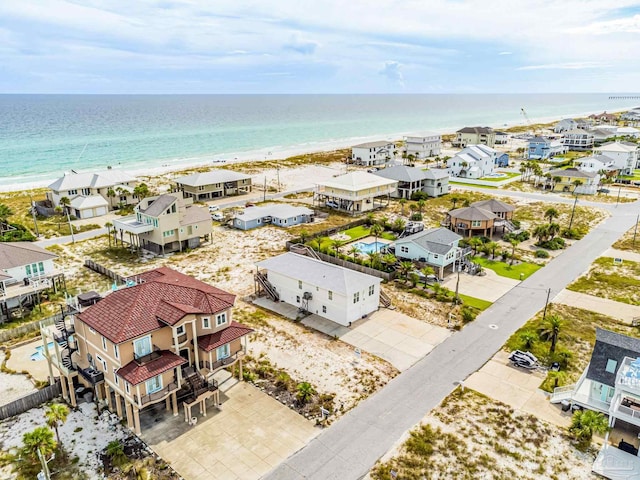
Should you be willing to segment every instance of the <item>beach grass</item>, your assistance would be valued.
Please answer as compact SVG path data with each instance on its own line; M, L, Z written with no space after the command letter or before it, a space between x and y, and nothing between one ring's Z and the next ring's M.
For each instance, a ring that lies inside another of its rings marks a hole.
M541 268L541 265L526 263L524 262L512 265L505 262L493 260L477 256L472 258L474 262L480 264L483 268L487 268L493 270L497 274L501 276L517 280L524 280Z
M638 294L640 285L640 263L625 260L620 264L615 264L613 257L600 257L593 262L588 273L576 280L565 288L570 290L608 299L619 302L632 305L640 305L640 295Z

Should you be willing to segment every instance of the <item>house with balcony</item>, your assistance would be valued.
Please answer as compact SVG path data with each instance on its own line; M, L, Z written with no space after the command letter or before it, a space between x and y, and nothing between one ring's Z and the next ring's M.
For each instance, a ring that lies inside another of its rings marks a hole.
M0 242L0 324L10 320L14 314L20 314L28 312L39 303L41 294L50 289L55 292L66 289L63 272L54 264L57 255L30 242Z
M588 118L596 124L601 125L599 124L612 125L616 124L618 119L618 114L604 112L600 114L591 114Z
M280 203L274 203L269 205L249 207L240 213L235 215L232 222L234 227L243 230L247 230L263 226L270 225L285 227L295 226L300 224L313 222L315 217L314 211L306 207L289 205Z
M265 293L274 301L283 302L298 308L301 312L315 314L344 326L349 326L353 322L379 309L381 291L380 287L381 279L370 275L304 255L289 252L257 263L256 282L256 291L258 295Z
M442 140L441 135L433 133L425 133L423 134L413 134L405 136L404 137L405 150L407 155L412 155L418 159L423 159L434 156L440 155L442 146Z
M383 165L395 156L396 146L392 142L386 141L374 141L352 146L352 160L356 165L371 166Z
M515 225L511 222L515 208L514 206L495 199L488 200L475 202L468 207L452 210L447 213L445 219L441 225L465 237L470 237L480 235L493 238L493 234L501 228L501 233L516 231Z
M606 143L594 148L594 154L599 155L603 155L610 158L615 166L620 172L621 175L633 175L634 171L638 164L638 145L630 142L625 142L615 141Z
M452 141L452 146L461 147L463 148L469 145L484 145L492 148L496 142L496 135L494 130L489 127L481 127L477 126L475 127L464 127L456 132L456 138Z
M451 176L456 177L477 179L494 173L495 166L505 154L485 145L478 145L474 144L466 147L455 155L447 160L447 167Z
M560 169L549 171L550 177L555 180L552 182L553 191L560 192L568 192L578 194L587 194L591 195L596 193L600 182L600 173L576 168L570 168L566 169Z
M318 182L314 196L314 202L332 209L355 215L373 210L388 205L390 197L394 194L397 188L398 181L381 177L371 173L357 171L337 176L332 179L322 182Z
M508 142L509 138L509 134L506 132L499 131L495 131L495 144L498 145L506 145Z
M55 317L40 322L44 355L47 359L51 378L60 377L63 396L71 405L76 405L76 391L83 388L90 390L133 430L140 435L140 415L151 405L162 403L177 416L180 404L190 415L192 407L198 405L206 415L206 403L212 398L214 406L220 402L217 382L214 377L217 372L238 363L241 379L242 361L251 329L233 320L234 295L166 267L162 267L135 276L127 286L112 292L88 308L68 307Z
M91 218L107 214L112 209L118 205L131 205L137 203L139 199L132 193L138 182L136 178L131 176L125 172L117 169L110 169L94 173L77 173L73 171L64 175L48 186L51 191L46 194L48 200L54 208L60 205L60 199L66 196L70 201L70 213L78 218Z
M566 131L563 136L562 143L569 151L585 151L593 149L595 140L593 133L590 132L583 129L577 128L577 129Z
M397 189L392 193L392 197L410 199L413 194L419 192L423 192L430 196L435 197L445 194L449 192L449 174L447 170L443 169L432 169L424 170L420 168L401 165L397 165L373 172L373 174L386 179L394 180L398 182Z
M405 259L419 262L432 267L440 279L444 278L444 273L447 268L453 271L457 261L460 265L464 256L468 255L471 249L463 249L458 246L458 243L463 237L446 228L440 227L426 230L404 237L397 239L392 245L395 250L395 256L400 259Z
M611 158L604 155L594 155L580 158L574 160L574 167L582 171L591 172L602 174L604 173L608 176L613 176L618 172L618 168L616 167L614 162Z
M199 246L203 240L209 241L212 231L212 222L207 209L193 204L193 197L184 198L182 192L176 192L145 198L134 209L135 214L112 220L116 238L123 244L127 243L132 247L145 249L157 254L161 254L195 248Z
M202 202L229 196L240 195L252 192L252 180L250 176L242 173L224 169L213 169L207 172L202 172L180 177L175 180L176 184L176 190L183 192L184 198L190 198L198 202Z
M536 136L529 140L528 159L533 160L545 160L554 157L554 156L563 154L567 152L567 147L560 142L554 141L545 137Z

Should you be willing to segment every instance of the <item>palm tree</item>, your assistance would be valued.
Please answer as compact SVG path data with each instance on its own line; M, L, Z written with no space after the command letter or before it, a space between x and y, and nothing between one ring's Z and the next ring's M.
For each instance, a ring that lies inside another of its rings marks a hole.
M69 409L66 405L58 403L54 403L45 411L45 415L48 426L53 428L55 431L57 441L60 445L61 443L59 435L58 426L65 422L69 414Z
M63 209L67 210L71 203L70 199L66 196L64 196L60 198L59 203L63 208Z
M13 216L13 210L12 212L11 208L4 204L0 204L0 227L1 227L7 223L8 219L12 214Z
M378 224L374 224L371 228L369 233L375 237L376 247L376 253L378 250L378 237L384 232L384 228L380 225Z
M401 215L404 216L405 216L405 206L408 201L406 198L402 198L398 201L401 207Z
M555 349L557 344L558 339L564 323L562 319L556 315L551 315L546 319L544 324L539 331L539 335L541 339L551 342L550 349L550 354L555 353Z
M452 208L452 210L456 208L456 203L462 199L457 195L452 195L451 194L450 199L453 205Z
M544 242L548 239L549 235L549 225L545 224L545 225L537 225L533 231L533 236L537 238L539 238L538 239L540 243Z
M106 195L109 199L109 204L112 209L113 207L113 200L116 196L116 194L115 190L111 187L107 189Z
M141 200L151 195L151 193L148 187L145 183L140 183L134 188L133 192L134 196L136 196Z
M389 218L385 216L383 216L379 218L377 223L385 229L388 228Z
M396 264L397 260L396 256L390 253L386 253L382 258L383 263L389 267Z
M23 446L20 450L20 455L28 458L33 465L37 464L39 462L38 451L45 457L49 457L55 450L57 446L53 433L49 428L43 426L35 428L32 432L28 432L23 435Z
M315 390L311 384L307 382L302 382L297 385L296 390L296 396L300 403L304 404L308 402L315 393Z
M352 245L350 248L349 252L352 256L354 264L356 261L356 256L359 252L360 254L360 250L356 245Z
M429 266L426 266L422 268L421 267L420 271L424 276L424 287L426 290L427 286L427 281L429 277L435 274L435 272L433 268Z
M405 230L406 224L405 220L399 217L394 220L392 227L393 231L398 232L396 233L401 233Z
M339 251L340 248L343 244L343 242L339 240L333 240L331 244L334 249L335 252L335 256L338 257L340 252Z
M378 269L380 266L382 259L382 255L377 252L373 252L369 254L369 259L371 267L371 268Z
M74 233L73 232L73 227L71 223L69 211L69 207L71 204L71 202L69 198L65 196L64 196L59 199L59 203L63 208L66 214L71 235L73 243L75 243Z
M417 201L418 211L421 215L424 207L426 203L424 199L421 199Z
M309 242L309 247L316 251L320 251L320 244L319 240L315 239Z
M111 222L106 222L105 225L108 231L108 237L109 247L111 247L111 228L113 227L113 223Z
M554 176L552 180L553 182L553 186L552 190L555 190L555 186L562 181L562 178L559 176Z
M577 188L583 184L583 182L581 180L577 179L572 182L572 185L574 185L574 189L573 192L575 193Z
M124 464L128 459L124 451L124 448L122 444L119 440L115 440L108 443L105 452L113 464L113 465L120 466Z
M569 431L582 447L588 447L591 443L592 437L594 433L603 434L610 430L608 420L602 413L589 410L577 410L572 417L572 422Z
M473 247L474 255L476 255L479 247L483 244L482 240L478 237L472 237L468 242L469 246Z
M548 225L547 226L547 230L549 237L550 241L551 240L560 232L560 225L556 223L552 223Z
M415 288L419 280L419 275L414 271L412 272L410 272L408 277L411 284L412 288Z
M521 343L522 341L523 348L527 350L531 348L538 338L534 332L528 331L523 331L519 336Z
M550 224L552 223L553 219L557 218L559 217L559 213L555 208L551 207L545 211L544 216L544 217L548 219Z
M414 265L413 262L409 261L401 261L399 267L399 271L402 278L407 279L409 272L410 272L414 269Z
M498 243L493 241L491 241L487 243L486 242L485 247L488 252L491 252L492 258L493 260L495 257L495 252L498 247Z
M305 244L307 239L309 238L309 233L308 231L303 229L304 230L301 230L299 234L300 242L300 243Z
M510 261L510 265L513 265L515 255L515 251L516 247L520 242L518 239L514 238L513 238L508 242L512 245L512 249Z

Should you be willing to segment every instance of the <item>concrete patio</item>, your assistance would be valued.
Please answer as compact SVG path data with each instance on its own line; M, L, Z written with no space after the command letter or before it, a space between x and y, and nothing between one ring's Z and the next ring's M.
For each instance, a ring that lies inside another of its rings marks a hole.
M486 275L481 276L462 273L460 275L459 293L473 297L493 302L496 301L520 283L520 281L497 275L492 269L485 268ZM449 274L441 284L454 292L456 288L457 278L457 274Z

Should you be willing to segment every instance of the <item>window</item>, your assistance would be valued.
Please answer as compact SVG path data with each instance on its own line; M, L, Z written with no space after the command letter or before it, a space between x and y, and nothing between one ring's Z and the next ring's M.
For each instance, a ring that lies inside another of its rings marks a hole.
M175 234L175 229L174 229L167 231L163 232L163 237L167 237L172 236Z
M327 309L326 306L323 305L322 307L322 311L323 313L327 313Z
M127 197L125 196L120 196L119 198L121 202L125 202L127 201Z
M147 394L150 394L158 391L162 389L162 379L161 375L158 375L146 381L146 388Z
M125 380L125 390L128 395L130 392L130 386L129 382L126 382Z
M90 195L90 189L88 188L83 188L82 190L82 194L85 195Z
M68 191L69 195L77 195L77 189L71 189Z
M210 318L208 317L203 317L202 320L203 329L207 329L211 328L210 325Z
M114 381L116 385L119 385L119 378L117 374L117 368L114 367L113 369L113 373Z
M300 296L296 296L296 302L299 303L300 303Z
M301 289L303 288L302 283L303 282L299 280L298 283L298 288Z
M93 328L89 327L89 329L90 333L95 334L96 334L96 332Z
M612 359L608 359L607 362L606 368L606 372L611 373L616 373L617 361Z
M369 288L369 296L370 296L374 295L375 291L375 285L371 285Z
M176 335L181 335L185 333L185 326L183 325L181 325L176 328Z
M354 293L353 298L353 302L354 304L358 302L359 300L359 296L360 298L359 292L355 292L357 293Z
M331 300L333 299L333 293L332 291L328 291L328 299Z
M102 342L103 350L107 351L107 341L105 337L103 335L101 338Z
M406 246L401 246L400 251L403 253L407 253L409 252L409 248Z
M119 359L119 346L116 344L114 344L114 354L116 359Z
M96 355L96 363L102 367L101 370L103 372L109 373L107 371L107 364L105 360L103 359L98 355Z
M216 349L216 360L219 360L230 357L230 349L229 344L226 344Z
M216 315L216 325L219 326L220 326L227 323L226 314L226 312Z
M481 221L479 220L472 220L471 222L471 226L474 227L480 227L481 225Z
M137 357L141 357L150 354L152 350L151 344L151 340L149 336L133 341L134 347L134 355Z

